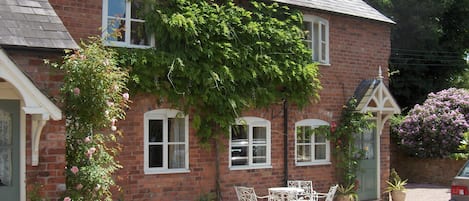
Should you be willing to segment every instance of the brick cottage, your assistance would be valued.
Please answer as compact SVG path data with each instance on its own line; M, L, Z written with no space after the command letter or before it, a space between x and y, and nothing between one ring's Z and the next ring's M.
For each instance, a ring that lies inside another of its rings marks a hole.
M375 130L365 133L359 144L367 153L362 165L364 170L359 173L361 200L382 199L390 166L389 146L390 142L388 120L391 115L399 112L399 108L386 87L388 59L390 52L390 29L394 22L384 16L361 0L276 0L280 3L304 11L305 28L311 35L306 42L311 44L313 52L312 58L319 63L322 87L319 102L307 106L300 110L294 106L279 104L266 109L247 111L239 118L247 123L244 135L225 140L218 155L220 176L221 198L225 200L237 200L233 186L253 186L258 194L266 195L268 187L284 186L286 180L312 180L315 191L326 192L331 185L336 183L335 161L331 154L334 148L325 138L313 135L309 141L296 140L295 133L302 134L301 129L314 128L318 126L336 124L339 120L343 106L349 98L355 95L359 101L358 112L373 112L377 126ZM59 199L65 188L65 121L57 102L62 79L61 73L44 64L42 59L60 59L65 49L78 48L79 41L93 35L101 35L102 28L118 14L125 16L123 20L144 23L128 14L138 6L138 1L111 0L0 0L0 200L27 200L34 185L41 185L40 192L43 196L53 200ZM123 192L114 194L117 200L192 201L215 190L216 154L214 149L201 148L191 126L191 113L184 118L175 118L175 110L157 106L155 98L144 94L134 96L125 121L119 122L119 128L124 131L123 149L118 158L123 167L117 174L117 181ZM127 25L123 41L109 41L110 46L137 48L152 46L151 41L137 38ZM179 135L170 138L179 138L176 148L170 146L167 139L149 132L156 129L167 135L175 135L167 128L178 129Z

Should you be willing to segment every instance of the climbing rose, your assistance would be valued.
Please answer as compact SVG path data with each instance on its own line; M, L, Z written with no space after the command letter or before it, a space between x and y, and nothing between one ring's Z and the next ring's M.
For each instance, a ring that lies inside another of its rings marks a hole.
M84 140L85 143L87 143L91 142L91 137L89 136L87 136Z
M63 201L71 201L73 200L69 197L65 197Z
M89 149L88 150L85 154L87 155L90 160L92 156L96 150L97 149L93 147Z
M79 170L77 166L73 166L71 169L71 172L74 174L76 174Z
M92 147L88 150L88 153L93 154L94 154L94 153L96 150L96 148Z
M73 90L74 95L78 96L80 93L80 89L77 87L76 86Z
M122 95L125 101L128 101L130 97L129 94L130 93L125 93Z

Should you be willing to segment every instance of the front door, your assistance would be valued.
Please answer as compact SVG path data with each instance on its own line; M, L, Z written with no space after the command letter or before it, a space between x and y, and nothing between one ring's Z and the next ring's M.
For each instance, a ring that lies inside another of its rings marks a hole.
M13 100L0 100L0 200L11 201L16 201L20 199L19 158L19 134L20 136L19 127L19 101Z
M357 173L357 178L359 182L359 186L358 193L360 200L372 200L378 198L377 191L377 161L376 157L378 153L376 149L376 127L371 129L367 130L362 135L358 135L360 136L356 144L357 148L362 149L365 155L364 159L360 163L360 168Z

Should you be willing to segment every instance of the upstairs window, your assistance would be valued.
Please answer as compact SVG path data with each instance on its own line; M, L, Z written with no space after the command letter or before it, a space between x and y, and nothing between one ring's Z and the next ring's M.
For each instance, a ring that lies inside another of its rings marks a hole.
M308 15L304 15L304 20L303 22L305 30L305 43L312 51L312 60L318 62L322 64L329 64L329 24L327 20L314 16Z
M143 20L143 0L103 0L103 20L102 24L103 30L103 36L107 44L112 46L129 47L144 48L153 46L154 43L145 28L145 20Z
M263 168L267 168L271 166L270 151L271 134L270 121L261 118L253 117L245 117L237 120L237 124L231 126L230 139L230 165L231 169L244 169Z
M183 115L180 111L168 109L160 109L158 110L150 111L144 114L144 170L146 174L176 173L183 172L189 172L189 142L188 144L189 137L188 116Z
M295 165L300 165L330 164L330 143L327 139L327 133L322 133L323 130L317 128L321 127L329 130L329 124L323 120L315 119L306 119L295 123Z

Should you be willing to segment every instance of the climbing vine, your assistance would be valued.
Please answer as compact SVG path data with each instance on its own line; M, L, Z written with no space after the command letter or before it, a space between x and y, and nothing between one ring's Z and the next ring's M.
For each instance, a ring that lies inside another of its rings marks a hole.
M117 67L115 58L117 54L109 48L105 48L99 39L92 39L89 43L83 44L81 49L68 53L62 64L53 64L65 72L64 83L61 89L61 94L63 98L63 109L65 113L66 121L66 190L63 201L98 200L111 200L111 187L115 185L112 175L120 166L114 158L119 149L116 139L122 134L117 127L117 121L125 117L125 109L129 100L126 85L128 73Z
M364 150L356 146L356 142L365 130L373 128L375 126L371 121L372 113L361 113L356 111L357 103L357 99L351 98L343 108L342 114L339 125L337 127L331 134L329 138L331 142L335 147L333 153L337 162L336 165L338 175L338 179L344 187L353 186L356 188L360 187L356 183L356 175L360 167L360 161L364 159Z
M120 65L129 67L131 80L129 88L136 93L141 92L154 94L159 100L167 102L173 107L191 113L193 120L192 126L197 130L197 135L203 144L223 133L229 133L228 128L243 111L252 108L265 107L286 99L291 103L302 106L311 101L317 99L320 88L318 69L312 62L311 50L303 42L304 33L302 29L302 13L274 3L267 4L254 1L242 7L229 0L223 1L178 0L156 1L146 1L146 12L144 16L148 32L155 36L155 48L147 49L119 49Z

